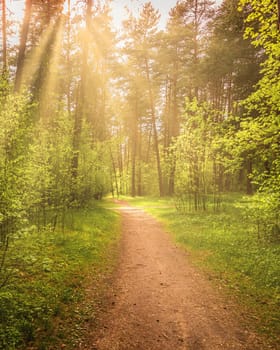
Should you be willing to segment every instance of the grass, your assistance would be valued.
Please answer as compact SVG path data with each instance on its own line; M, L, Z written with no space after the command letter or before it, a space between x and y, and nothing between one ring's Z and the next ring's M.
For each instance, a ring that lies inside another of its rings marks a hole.
M110 274L115 262L115 249L120 233L119 218L117 214L99 205L95 204L85 209L70 211L67 216L66 228L64 232L57 230L53 232L48 230L38 233L30 233L23 235L11 244L7 263L11 271L11 277L8 284L0 290L0 349L10 350L17 349L59 349L63 347L69 349L74 348L83 331L83 322L98 309L100 289L106 288L101 282L104 275ZM84 306L85 292L85 286L90 280L96 290L96 297L86 310Z
M252 316L252 321L260 332L269 338L273 344L279 343L280 325L280 245L269 243L259 239L255 227L246 214L246 209L249 203L239 195L233 195L225 198L222 209L217 213L212 211L204 212L192 212L183 214L177 213L172 199L151 199L143 198L129 199L129 203L142 207L163 222L175 241L190 252L193 262L206 272L210 278L220 285L225 286L224 290L237 297L239 302Z

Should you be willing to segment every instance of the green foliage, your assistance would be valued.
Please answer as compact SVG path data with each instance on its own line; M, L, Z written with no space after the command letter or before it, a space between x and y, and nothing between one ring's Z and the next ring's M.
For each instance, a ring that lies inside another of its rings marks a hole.
M78 176L75 190L80 206L84 206L89 201L94 198L100 199L111 190L111 180L110 175L111 169L110 148L109 141L97 141L93 143L91 139L91 133L90 126L85 122L81 137L79 166L78 169Z
M258 235L258 239L263 242L269 242L280 243L280 220L279 222L280 205L278 192L273 192L269 194L267 193L258 193L251 198L252 202L246 211L247 215L251 222L255 224L255 229Z
M0 259L0 288L8 282L10 274L5 262L9 254L13 254L13 240L26 232L39 231L47 227L55 230L58 222L63 231L65 224L66 211L71 207L84 206L95 197L99 199L110 190L110 161L105 142L93 143L86 125L83 130L83 141L80 146L80 160L77 179L73 175L73 121L61 106L49 119L41 119L35 123L34 110L27 94L12 94L7 84L3 84L0 99L1 106L0 113Z
M240 0L240 9L246 10L247 16L245 20L246 25L245 36L251 39L254 45L261 48L266 55L266 59L262 65L262 77L258 83L257 90L248 97L243 103L246 110L246 118L241 124L240 130L236 136L236 143L243 144L243 150L251 159L255 159L254 170L252 174L252 178L260 192L257 197L257 203L252 210L252 215L256 217L259 216L258 223L269 239L279 240L279 214L280 204L279 200L280 182L280 169L279 165L280 153L279 143L280 139L280 121L279 117L280 109L280 64L279 60L280 48L280 34L278 29L277 10L277 1L273 0L264 1L246 0Z
M48 231L30 234L26 234L14 241L11 251L7 259L7 264L14 269L8 285L0 290L0 349L25 349L31 343L38 348L58 347L64 343L68 344L68 350L72 346L70 342L76 342L71 336L71 332L76 334L75 326L75 310L77 306L84 298L83 281L88 270L93 268L97 271L110 263L108 256L110 248L118 238L119 228L118 217L115 213L93 204L86 209L69 211L66 217L66 224L65 231ZM98 276L92 276L93 280ZM65 339L67 333L69 338Z
M221 118L220 112L214 110L206 103L198 103L195 98L193 101L186 101L185 113L182 124L182 134L177 138L172 147L175 151L177 163L176 166L177 171L176 182L176 194L178 198L178 206L185 208L190 205L190 209L206 209L210 193L215 202L220 194L224 189L222 174L223 170L223 151L216 146L219 139Z
M29 150L27 172L29 179L29 184L32 188L26 201L26 209L27 207L30 220L39 227L50 223L55 227L57 215L62 216L66 209L70 207L72 183L71 169L72 153L72 141L71 134L73 125L65 113L57 113L56 118L48 123L43 120L37 124L33 134L34 140ZM56 214L49 223L46 211L55 210Z
M26 216L25 199L28 188L28 184L25 171L26 163L26 151L29 145L29 139L31 132L30 113L30 109L28 101L28 96L24 95L20 96L10 94L8 88L1 90L0 101L0 200L0 287L6 282L8 275L4 265L10 240L13 235L23 229L26 225Z
M252 204L248 210L248 215L253 218L258 232L259 238L265 241L280 242L280 199L279 195L280 191L280 164L279 157L272 162L273 166L270 172L265 171L262 173L255 175L255 180L259 187L258 193L254 195Z

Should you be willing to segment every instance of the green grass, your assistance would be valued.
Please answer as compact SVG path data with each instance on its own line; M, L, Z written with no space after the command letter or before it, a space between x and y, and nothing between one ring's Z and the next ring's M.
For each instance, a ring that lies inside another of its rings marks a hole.
M17 349L26 349L31 343L37 349L60 349L62 344L68 349L75 347L75 343L83 331L82 327L84 320L98 308L97 301L91 303L91 309L84 310L85 284L92 279L96 285L96 296L98 300L98 287L105 288L100 282L103 274L110 274L115 262L115 249L120 233L119 217L116 213L101 206L94 205L86 209L69 211L66 222L66 228L64 232L57 230L23 235L11 244L7 262L11 272L11 276L6 286L0 290L0 349L10 350Z
M252 315L253 321L259 332L269 337L275 345L279 341L280 325L280 245L269 243L259 239L254 225L247 216L246 211L249 203L240 196L233 195L225 198L221 211L217 214L212 211L204 212L192 212L183 214L177 213L172 199L151 199L143 198L129 199L129 203L142 207L162 221L177 243L181 245L191 253L193 263L197 265L203 270L217 283L224 286L224 290L237 297L240 304Z

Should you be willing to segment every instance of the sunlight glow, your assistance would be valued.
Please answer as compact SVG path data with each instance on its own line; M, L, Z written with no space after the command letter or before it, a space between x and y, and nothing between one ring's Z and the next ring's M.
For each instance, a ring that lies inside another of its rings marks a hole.
M50 101L54 100L54 99L57 94L59 69L59 62L61 58L62 39L63 37L64 22L60 17L58 28L55 27L52 29L56 31L55 35L54 42L52 46L52 54L49 60L49 65L47 75L42 89L40 93L40 114L43 118L45 116L49 117L51 112L53 112L53 103L50 105Z
M71 3L70 5L70 0L65 0L64 3L62 14L63 13L64 15L68 15L70 11Z
M53 30L54 24L52 24L45 30L38 45L35 47L33 49L29 56L26 60L24 64L23 73L23 85L29 85L33 82L34 82L35 77L38 70L42 61L43 56L46 51L46 48Z

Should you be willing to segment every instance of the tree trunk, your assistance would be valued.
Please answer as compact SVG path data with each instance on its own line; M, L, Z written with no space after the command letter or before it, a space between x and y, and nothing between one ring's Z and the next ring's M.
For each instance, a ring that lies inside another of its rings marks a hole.
M67 109L69 116L71 112L71 85L70 58L70 51L71 47L70 38L70 27L71 21L70 23L71 17L71 5L70 0L67 0L67 7L68 5L67 12L67 58L66 56L67 64L67 93L66 91L67 97Z
M172 120L169 122L171 123L170 130L169 143L168 147L170 147L172 143L172 140L178 136L179 134L179 128L178 107L178 90L177 86L178 80L178 64L177 59L174 64L173 86L172 97ZM170 166L171 166L169 176L169 184L168 193L170 196L174 195L175 189L175 183L176 163L176 159L175 155L173 151L171 151L171 155Z
M117 195L117 199L118 198L120 194L120 190L119 188L117 172L115 162L112 151L111 147L110 146L110 151L111 161L113 169L113 173L115 184L116 191ZM112 191L114 197L114 189L113 180L112 182Z
M137 194L138 196L142 196L142 136L141 129L142 131L141 124L141 119L139 123L140 124L138 130L138 167L137 188Z
M132 129L132 137L131 142L132 142L131 161L131 196L134 197L136 196L136 166L137 146L137 117L136 117L133 124Z
M131 163L132 161L131 178L131 196L134 197L136 196L136 165L138 140L137 129L137 119L138 110L137 103L137 99L136 97L136 101L135 118L132 127L132 150L131 157L132 155Z
M280 0L278 0L278 29L280 32Z
M252 174L253 168L252 161L253 160L249 159L247 161L246 167L247 165L247 169L246 186L246 192L248 195L252 195L253 193L253 189L252 182L250 176Z
M119 172L119 190L120 194L124 194L125 193L124 178L124 170L123 151L121 143L117 145L118 153L118 161L117 161Z
M133 144L132 159L132 166L131 183L131 196L134 197L136 196L136 160L135 147L135 143Z
M2 0L2 48L3 48L2 52L3 68L2 73L5 78L7 71L7 31L6 12L6 0Z
M194 71L197 71L198 61L198 44L199 26L199 21L198 16L199 18L198 7L198 0L195 0L195 9L194 28L194 67ZM195 92L194 94L197 100L198 100L199 94L197 83L197 81L195 81Z
M18 51L17 65L15 81L15 85L14 88L17 93L20 90L22 79L24 63L26 50L27 41L30 23L31 15L32 4L32 0L26 0L25 5L25 11L20 40L19 53Z
M88 53L89 47L87 39L85 35L82 46L82 66L80 87L78 90L75 117L74 123L73 146L74 156L73 154L72 169L72 174L74 179L76 179L78 175L79 155L80 140L82 128L82 121L85 115L86 101L87 86L86 82L87 80L88 64ZM90 22L92 10L92 0L86 0L86 26L85 31L88 32L90 31Z
M145 58L146 76L149 88L149 93L150 105L152 124L154 140L154 144L156 156L157 166L158 177L159 191L160 196L163 196L164 194L163 188L162 173L161 165L159 148L158 135L156 124L156 117L155 112L154 99L151 82L150 77L149 69L148 60L149 59Z

